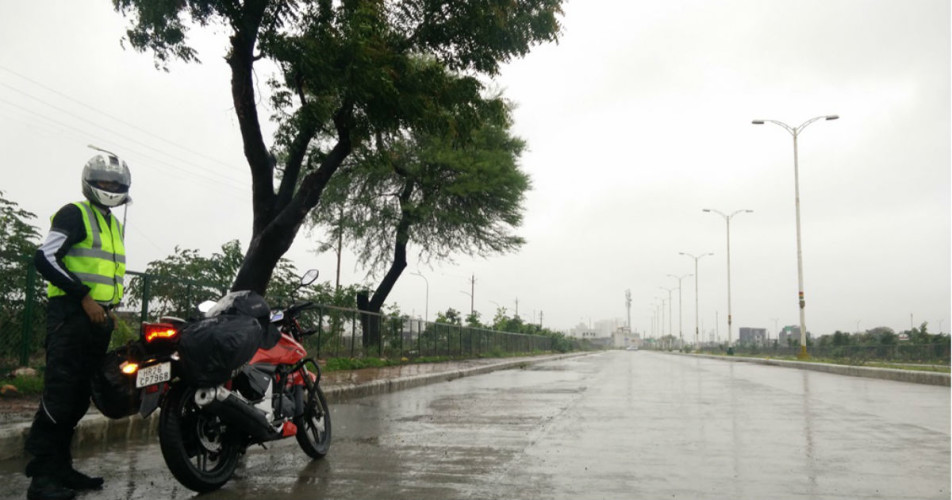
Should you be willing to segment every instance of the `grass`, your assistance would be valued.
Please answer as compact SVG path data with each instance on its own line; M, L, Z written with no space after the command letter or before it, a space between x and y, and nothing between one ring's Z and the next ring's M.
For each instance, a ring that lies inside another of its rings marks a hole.
M18 376L12 379L4 380L3 383L12 385L16 387L19 394L24 395L31 395L42 394L43 388L43 377L39 375L37 376Z

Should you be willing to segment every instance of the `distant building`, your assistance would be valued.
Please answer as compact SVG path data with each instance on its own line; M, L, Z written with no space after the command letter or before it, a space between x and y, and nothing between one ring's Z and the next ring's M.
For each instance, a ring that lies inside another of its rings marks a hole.
M760 328L740 327L739 330L738 343L743 344L763 345L766 341L766 329Z
M795 326L787 325L781 330L778 335L778 344L786 346L789 338L795 338L798 342L800 334L800 330L799 326Z
M589 326L584 323L579 323L569 332L570 336L581 339L586 339L590 340L594 338L604 336L608 335L598 335L596 331Z
M800 327L791 325L792 326L785 326L779 333L778 337L778 341L779 345L784 346L788 344L788 339L793 339L794 343L799 345L800 337ZM806 335L809 339L810 335L809 330Z
M629 338L631 334L630 329L626 326L616 328L612 335L612 346L615 348L626 348L629 344Z

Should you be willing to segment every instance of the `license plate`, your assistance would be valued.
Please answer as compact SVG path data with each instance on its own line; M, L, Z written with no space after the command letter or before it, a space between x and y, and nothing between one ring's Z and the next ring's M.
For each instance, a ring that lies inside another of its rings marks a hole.
M139 369L137 373L136 387L140 388L156 384L170 380L171 376L171 362L164 362L158 364Z

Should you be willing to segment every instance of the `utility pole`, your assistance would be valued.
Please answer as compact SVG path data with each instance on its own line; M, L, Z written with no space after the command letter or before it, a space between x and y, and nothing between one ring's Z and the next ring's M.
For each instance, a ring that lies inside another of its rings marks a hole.
M474 313L474 300L475 280L475 276L473 273L471 280L471 291L470 295L471 299L471 310L470 315L471 317Z
M517 296L515 299L515 317L519 317L518 308L519 301Z
M632 302L631 297L631 292L629 288L625 293L626 300L627 316L627 325L629 333L631 332L631 306Z

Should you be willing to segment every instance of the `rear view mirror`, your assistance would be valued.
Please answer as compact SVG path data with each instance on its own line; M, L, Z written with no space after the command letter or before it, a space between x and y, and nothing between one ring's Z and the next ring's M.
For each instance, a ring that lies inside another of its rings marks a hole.
M319 271L315 269L311 269L304 274L301 279L301 285L303 286L308 285L316 281L319 275Z

